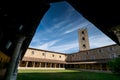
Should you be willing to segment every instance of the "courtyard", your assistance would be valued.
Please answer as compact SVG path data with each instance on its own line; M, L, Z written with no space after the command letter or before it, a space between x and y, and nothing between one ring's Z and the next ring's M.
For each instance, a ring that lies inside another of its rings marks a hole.
M116 75L112 73L95 72L86 71L74 70L56 70L58 69L54 70L56 69L52 70L45 70L35 69L37 70L31 69L21 69L18 71L18 75L17 80L120 80L120 76L118 75Z

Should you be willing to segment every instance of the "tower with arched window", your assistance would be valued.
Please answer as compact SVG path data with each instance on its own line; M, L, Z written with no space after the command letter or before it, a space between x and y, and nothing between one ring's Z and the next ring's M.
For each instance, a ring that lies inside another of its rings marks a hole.
M79 29L78 32L79 44L79 49L80 51L89 50L90 49L89 42L87 29Z

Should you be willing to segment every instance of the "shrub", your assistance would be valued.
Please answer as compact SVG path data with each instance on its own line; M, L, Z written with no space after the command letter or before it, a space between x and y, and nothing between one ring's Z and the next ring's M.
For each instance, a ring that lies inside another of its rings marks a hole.
M120 56L119 58L115 58L108 62L108 65L113 73L118 74L120 74Z

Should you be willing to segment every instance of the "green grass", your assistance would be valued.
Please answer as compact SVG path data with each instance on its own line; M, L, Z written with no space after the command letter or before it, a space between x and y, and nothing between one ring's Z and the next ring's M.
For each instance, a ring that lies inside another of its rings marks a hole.
M120 80L120 77L111 73L102 73L98 72L100 73L94 72L86 72L75 70L19 70L19 71L18 75L17 80Z

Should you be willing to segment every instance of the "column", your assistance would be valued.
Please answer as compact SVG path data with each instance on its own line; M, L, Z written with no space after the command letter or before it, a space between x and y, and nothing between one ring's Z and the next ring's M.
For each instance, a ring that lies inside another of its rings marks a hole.
M52 63L50 63L50 68L52 68Z
M33 69L35 66L35 62L33 62Z
M100 64L100 70L102 70L102 64Z
M61 68L61 65L60 67L61 64L59 64L59 68Z
M94 70L94 64L92 64L92 70Z
M28 62L27 60L25 68L26 67L27 69L28 65Z
M71 64L69 64L70 66L71 69Z
M108 72L110 70L108 66L107 65L106 63L106 68Z
M65 64L63 64L63 68L65 68Z
M45 69L47 67L47 63L45 63Z
M56 62L55 64L55 69L56 67Z
M5 78L5 80L15 80L17 75L17 72L13 72L18 70L17 69L16 65L19 65L17 64L19 61L19 59L18 59L21 53L20 54L22 44L23 44L24 39L25 41L25 36L19 35L17 35L17 39L15 44L12 56L9 64L5 75L6 75Z
M40 61L39 66L41 69L41 63Z
M86 68L86 63L85 65L85 70Z

